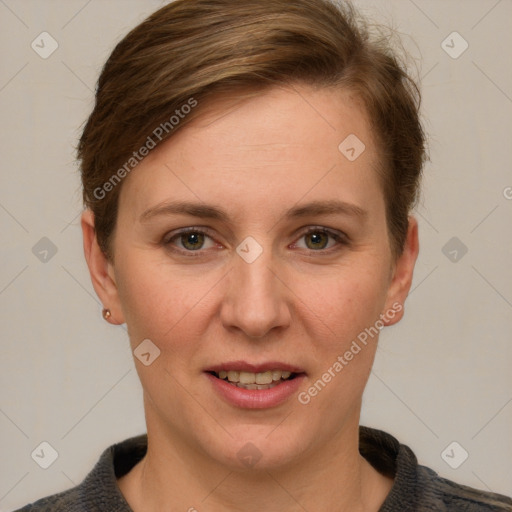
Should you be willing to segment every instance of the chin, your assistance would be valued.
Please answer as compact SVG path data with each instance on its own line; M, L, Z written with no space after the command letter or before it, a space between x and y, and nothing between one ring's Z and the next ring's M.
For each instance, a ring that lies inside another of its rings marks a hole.
M207 443L209 455L233 471L269 471L282 469L286 466L296 463L297 458L306 450L306 438L297 431L293 433L289 432L289 427L278 434L277 430L283 428L282 426L260 427L245 426L239 427L240 432L225 442L220 440L216 443ZM217 443L217 449L212 454L212 448Z

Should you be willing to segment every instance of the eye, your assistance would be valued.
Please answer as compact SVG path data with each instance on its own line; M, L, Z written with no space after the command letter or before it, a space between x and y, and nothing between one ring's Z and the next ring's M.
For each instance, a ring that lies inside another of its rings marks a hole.
M170 233L164 238L163 245L173 251L191 256L199 256L209 249L216 247L222 247L208 233L205 228L189 227L178 232ZM338 246L347 245L348 241L346 235L334 232L322 227L310 227L306 232L301 235L298 242L294 242L293 247L304 249L314 252L330 252L339 248ZM302 239L306 242L303 244L299 243Z
M320 227L311 227L301 236L299 240L305 239L305 246L301 246L297 243L293 244L297 247L315 251L319 251L331 249L337 245L346 245L347 243L346 237L342 235Z
M207 249L213 247L215 244L212 238L204 231L194 228L189 228L164 239L164 245L169 246L175 246L179 251L186 252L191 252L198 251L201 249Z

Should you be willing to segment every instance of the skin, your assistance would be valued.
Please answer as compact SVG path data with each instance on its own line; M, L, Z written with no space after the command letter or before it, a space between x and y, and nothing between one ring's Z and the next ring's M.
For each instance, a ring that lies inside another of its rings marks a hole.
M82 217L85 253L94 288L112 315L109 322L127 324L132 350L148 337L162 352L149 367L134 359L142 385L149 443L147 456L117 483L134 512L153 510L236 511L295 510L377 511L394 483L373 469L358 453L358 429L362 396L375 356L376 336L305 406L294 396L275 408L249 410L236 407L219 398L203 371L208 366L238 359L256 363L272 360L283 361L303 368L307 375L300 391L308 390L349 347L354 339L396 303L403 304L409 291L418 250L417 222L411 216L405 248L399 259L393 258L386 223L384 198L376 169L380 157L364 110L356 99L345 91L297 86L272 89L235 105L223 100L150 153L122 183L117 224L113 240L113 261L108 261L96 244L93 215L87 210ZM190 201L222 207L230 217L225 221L180 214L157 215L141 222L144 211L172 200ZM367 214L316 214L289 219L283 215L290 208L325 200L340 200L362 208ZM364 152L351 163L337 147L352 132L367 146ZM249 264L236 253L236 246L249 235L264 249L255 261ZM252 469L245 467L236 454L249 441L257 447L262 457ZM210 228L203 245L178 236L166 245L179 228ZM330 237L304 235L309 226L324 228L347 235L343 244ZM384 323L388 326L401 320L403 310Z

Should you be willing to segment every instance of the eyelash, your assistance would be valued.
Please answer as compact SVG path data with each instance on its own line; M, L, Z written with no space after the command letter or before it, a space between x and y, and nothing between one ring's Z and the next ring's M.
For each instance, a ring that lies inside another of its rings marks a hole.
M165 237L163 241L163 245L176 253L190 257L199 257L204 255L205 250L199 249L194 251L190 250L179 249L172 247L172 242L181 236L192 233L203 234L214 240L212 234L208 228L190 227L177 232L170 237ZM318 254L330 254L334 251L338 250L343 246L348 245L348 239L346 235L337 233L323 227L310 227L300 235L299 240L311 233L321 233L329 236L337 242L337 246L326 249L320 249L316 250L310 249L306 249L308 252Z

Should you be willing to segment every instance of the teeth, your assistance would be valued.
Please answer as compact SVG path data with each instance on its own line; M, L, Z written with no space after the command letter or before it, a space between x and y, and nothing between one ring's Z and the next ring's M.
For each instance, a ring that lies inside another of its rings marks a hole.
M230 382L239 382L240 372L236 371L228 371L227 373L227 377Z
M268 370L264 372L255 373L243 371L225 371L224 370L217 372L220 379L226 379L230 382L243 384L244 387L254 385L261 385L265 386L279 381L287 379L291 376L291 372L278 370ZM248 387L246 389L254 389Z
M272 374L271 370L263 373L257 373L255 376L255 382L260 385L269 384L272 382Z
M242 384L254 384L256 381L256 374L243 371L241 371L240 374L240 378L239 382Z

